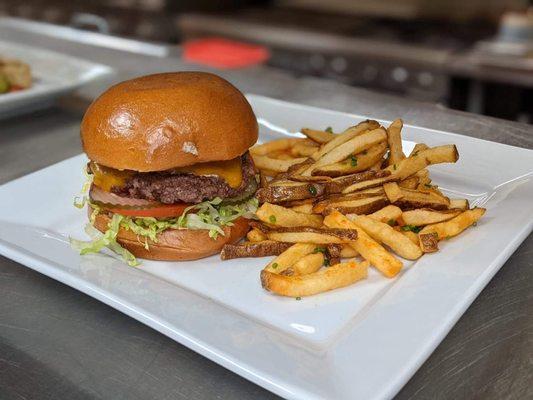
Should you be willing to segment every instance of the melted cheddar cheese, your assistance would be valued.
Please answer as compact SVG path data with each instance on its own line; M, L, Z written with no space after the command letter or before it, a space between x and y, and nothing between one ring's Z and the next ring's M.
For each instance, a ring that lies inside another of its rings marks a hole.
M238 188L242 182L242 167L241 158L239 157L231 160L201 163L189 166L172 169L173 173L191 173L196 175L217 176L224 180L231 188ZM129 178L136 174L136 172L127 170L122 171L102 166L91 161L90 166L91 171L93 174L93 183L97 186L106 191L111 191L111 187L120 187L124 185Z
M189 166L174 169L173 171L187 173L192 173L196 175L212 175L217 176L224 180L230 187L235 188L239 187L242 182L242 172L241 157L236 158L231 160L201 163Z

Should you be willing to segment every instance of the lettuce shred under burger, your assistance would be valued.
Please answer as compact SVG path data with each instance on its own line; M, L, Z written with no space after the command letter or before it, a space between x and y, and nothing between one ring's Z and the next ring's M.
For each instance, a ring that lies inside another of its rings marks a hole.
M162 218L146 217L131 217L113 213L107 229L103 234L93 226L96 217L102 210L98 205L91 202L87 194L92 182L92 176L86 173L87 181L83 186L81 197L76 197L73 204L78 208L84 208L87 203L93 210L88 223L85 228L85 232L92 238L88 241L84 241L70 238L71 246L79 251L81 255L100 252L104 247L119 255L128 265L133 266L140 265L134 255L118 243L117 238L120 228L130 230L136 234L147 250L149 249L148 241L157 242L157 235L168 229L199 229L208 230L210 238L215 239L220 235L224 235L223 226L232 226L234 221L240 217L253 218L258 207L258 200L253 196L236 203L225 203L219 197L189 206L184 211L179 217Z

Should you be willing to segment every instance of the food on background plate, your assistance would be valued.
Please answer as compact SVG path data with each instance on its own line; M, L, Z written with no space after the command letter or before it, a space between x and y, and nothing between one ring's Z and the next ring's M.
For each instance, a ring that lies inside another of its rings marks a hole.
M29 88L32 84L32 80L31 69L29 65L19 60L6 58L0 56L0 94L3 94L25 89Z
M158 260L192 260L219 253L225 243L236 243L249 231L248 219L254 216L258 203L254 196L259 180L254 163L248 151L258 138L257 120L250 105L241 92L228 82L216 75L200 72L178 72L146 76L119 83L106 91L89 106L81 125L81 138L84 150L90 160L86 168L89 179L87 201L90 223L86 230L94 239L87 242L71 239L72 244L83 254L100 251L105 246L119 254L131 265L137 264L136 257ZM250 254L264 254L281 251L279 246L268 247L259 245ZM78 206L83 207L85 202L80 200Z
M256 195L260 204L255 216L260 222L253 222L245 243L224 246L222 258L277 256L259 273L263 288L279 295L300 298L349 285L366 278L368 266L372 265L387 278L397 277L403 267L402 259L415 260L427 253L438 251L438 242L453 237L478 221L486 211L481 208L470 209L467 199L448 199L430 179L428 167L435 164L456 162L459 156L455 145L431 147L418 143L408 157L403 153L401 133L404 122L398 118L385 128L375 121L364 121L337 134L331 129L322 130L303 128L302 132L307 138L287 138L264 143L251 148L250 152L264 179Z

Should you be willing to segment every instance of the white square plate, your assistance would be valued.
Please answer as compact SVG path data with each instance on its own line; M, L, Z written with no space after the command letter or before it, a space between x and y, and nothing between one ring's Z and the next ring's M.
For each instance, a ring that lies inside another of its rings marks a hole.
M0 94L0 118L11 116L24 112L31 111L51 105L54 100L60 96L72 91L93 80L111 73L112 68L55 52L9 42L0 41L0 57L18 59L29 64L31 69L34 81L32 86L27 89L10 93Z
M424 361L495 273L530 232L533 224L533 151L417 127L404 126L407 151L418 141L432 146L449 143L457 144L461 158L457 164L431 167L431 176L451 197L467 197L473 205L485 206L489 210L480 222L457 238L442 243L440 252L425 256L415 263L408 263L397 279L388 280L372 269L368 279L352 286L297 301L268 294L260 287L259 272L268 259L241 259L221 262L217 256L193 262L172 263L144 261L140 268L132 268L105 254L80 257L69 246L67 236L84 237L82 228L86 221L86 214L72 207L72 199L83 183L82 169L86 161L85 156L77 156L11 182L0 187L0 253L92 296L146 324L246 378L284 397L314 399L382 399L392 397ZM361 121L364 117L315 108L249 95L249 99L261 124L261 141L295 133L303 126L324 128L331 125L337 131Z

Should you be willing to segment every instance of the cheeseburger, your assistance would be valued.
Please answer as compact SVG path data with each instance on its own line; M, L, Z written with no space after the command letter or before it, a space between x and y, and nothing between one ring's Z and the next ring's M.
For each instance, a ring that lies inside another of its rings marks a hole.
M258 135L257 121L250 105L242 93L227 81L215 75L201 72L178 72L146 76L119 83L106 91L90 105L81 123L81 137L83 148L90 161L87 166L90 185L87 198L93 241L77 243L82 253L99 251L105 246L120 254L131 264L136 263L135 257L158 260L193 260L218 253L224 244L239 241L248 230L247 218L251 217L257 208L257 201L254 197L258 184L255 167L248 150L256 142ZM94 236L94 228L103 233Z

